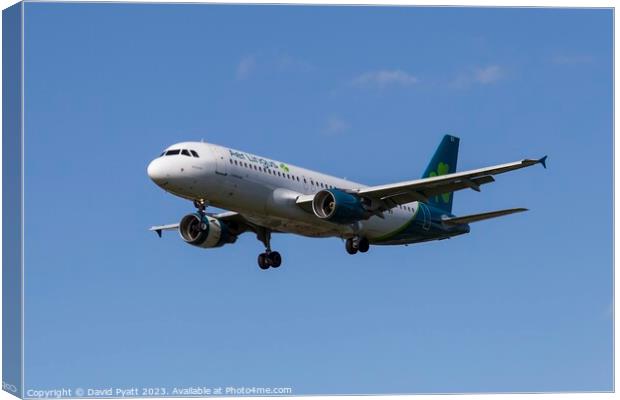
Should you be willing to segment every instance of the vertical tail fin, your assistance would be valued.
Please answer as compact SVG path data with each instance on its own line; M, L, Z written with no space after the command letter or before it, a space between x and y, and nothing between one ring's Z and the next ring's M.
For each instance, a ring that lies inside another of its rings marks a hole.
M445 135L434 154L422 177L425 178L452 173L456 172L459 144L460 138L449 135ZM429 198L429 204L436 208L449 212L452 210L453 197L453 193L446 193Z

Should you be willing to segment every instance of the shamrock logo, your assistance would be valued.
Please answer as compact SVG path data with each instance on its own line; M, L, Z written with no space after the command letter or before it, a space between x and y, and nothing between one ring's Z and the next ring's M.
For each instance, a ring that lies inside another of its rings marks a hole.
M289 169L287 165L283 163L281 163L280 166L280 168L284 170L284 171L288 173L289 171Z
M449 165L445 163L441 162L440 161L437 167L437 172L433 171L430 172L429 176L431 177L443 175L447 174L449 171ZM445 204L449 202L451 193L444 193L440 195L442 200ZM439 202L439 196L435 196L435 202Z

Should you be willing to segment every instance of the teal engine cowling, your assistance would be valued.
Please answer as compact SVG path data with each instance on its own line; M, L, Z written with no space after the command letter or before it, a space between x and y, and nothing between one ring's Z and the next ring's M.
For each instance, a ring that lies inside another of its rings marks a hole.
M181 237L186 243L203 248L211 248L223 246L225 244L236 242L237 236L231 234L229 227L222 221L210 216L197 213L193 213L183 217L179 225L179 232Z
M330 221L335 223L346 224L353 223L368 218L369 214L362 199L358 195L351 194L339 189L326 189L318 192L314 197L312 204L313 212L318 218Z

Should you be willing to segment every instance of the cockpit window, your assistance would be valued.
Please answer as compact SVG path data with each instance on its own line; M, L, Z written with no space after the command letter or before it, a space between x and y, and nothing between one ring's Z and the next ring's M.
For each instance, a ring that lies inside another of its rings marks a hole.
M199 158L199 157L198 153L194 150L190 150L191 153L194 157Z
M188 151L188 150L183 149L181 152L181 154L186 156L190 157L190 155Z
M180 150L178 149L174 149L172 150L168 150L165 155L168 156L174 155L178 155L180 152Z

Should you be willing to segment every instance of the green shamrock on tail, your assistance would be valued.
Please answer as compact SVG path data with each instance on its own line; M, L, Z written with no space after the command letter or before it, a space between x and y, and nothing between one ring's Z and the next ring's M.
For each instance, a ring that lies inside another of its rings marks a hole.
M449 171L449 165L445 163L441 162L440 161L437 167L437 172L433 171L430 172L429 175L431 177L443 175L447 174ZM451 193L445 193L440 195L444 203L449 203ZM435 202L438 202L439 198L439 196L435 196Z

